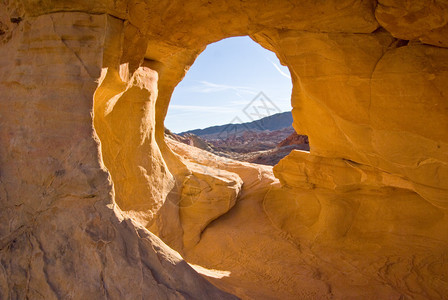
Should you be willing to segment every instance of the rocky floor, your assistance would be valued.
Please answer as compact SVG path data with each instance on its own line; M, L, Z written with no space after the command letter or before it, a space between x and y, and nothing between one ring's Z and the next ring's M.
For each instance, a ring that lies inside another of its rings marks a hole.
M445 272L435 266L448 266L448 260L445 251L447 245L437 237L437 232L444 231L444 216L413 192L401 189L380 188L373 190L359 189L348 194L335 192L324 188L306 188L300 189L282 186L274 176L272 167L238 162L218 157L196 148L174 141L167 141L171 148L188 164L193 162L210 165L213 159L216 167L238 174L243 181L243 187L235 205L226 213L210 223L202 233L199 243L192 247L184 249L183 256L190 263L196 266L196 270L216 286L243 299L388 299L421 298L423 294L430 298L444 298L444 281L423 282L418 278L425 277L443 278ZM406 220L413 220L420 224L419 229ZM385 220L397 219L387 226ZM419 235L418 230L426 234Z

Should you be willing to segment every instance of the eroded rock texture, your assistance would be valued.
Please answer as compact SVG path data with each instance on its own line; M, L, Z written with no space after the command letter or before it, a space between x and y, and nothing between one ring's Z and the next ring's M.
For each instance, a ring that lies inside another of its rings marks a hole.
M150 298L154 299L183 298L234 298L215 288L198 274L175 252L142 226L124 217L114 200L114 188L102 163L97 140L92 121L92 96L97 87L102 65L104 41L108 34L110 16L78 13L56 13L22 20L12 33L8 43L1 48L2 84L1 119L1 209L0 246L1 252L0 299L53 299Z
M65 1L4 1L0 5L0 145L0 298L197 298L216 299L233 297L210 284L244 298L362 299L445 298L448 293L448 93L447 4L443 1L224 1ZM290 68L293 83L292 104L295 130L310 137L311 153L295 151L273 168L225 160L189 146L164 140L164 119L172 92L199 53L212 41L245 34L276 54ZM171 248L182 254L190 262L212 270L195 268L209 277L207 282Z

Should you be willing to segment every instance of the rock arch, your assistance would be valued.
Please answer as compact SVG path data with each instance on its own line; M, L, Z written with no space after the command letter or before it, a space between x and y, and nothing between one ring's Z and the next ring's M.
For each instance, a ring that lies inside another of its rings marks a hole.
M290 68L294 86L292 98L294 124L310 137L313 147L310 155L292 154L273 169L280 183L268 176L256 197L262 197L264 211L271 222L294 243L312 244L346 251L348 261L361 268L381 257L378 265L363 274L368 291L351 287L354 295L372 294L438 297L446 292L446 274L432 266L437 261L446 265L446 212L448 195L447 140L448 116L446 102L448 68L447 61L446 20L436 14L448 11L442 2L404 5L399 1L326 1L321 3L281 1L77 1L31 1L2 4L1 88L4 95L0 108L2 114L1 189L2 224L0 245L3 269L0 275L1 295L5 297L58 297L91 295L117 297L121 295L150 296L230 297L203 280L172 251L146 229L153 231L180 252L185 244L185 226L179 217L178 204L185 178L197 174L164 144L163 122L173 89L206 45L226 37L246 35L277 54L281 62ZM327 283L337 289L324 293L342 298L341 280ZM224 166L229 173L236 173L243 182L244 166ZM378 221L372 211L377 211L386 226L375 232ZM415 283L412 276L398 281L410 268L421 282ZM379 234L358 246L355 241L370 234ZM139 276L117 276L117 271L125 269ZM358 264L356 250L365 255L366 261ZM405 243L395 236L406 236L413 242ZM399 251L400 245L411 246L411 251ZM313 218L303 215L303 211L315 213ZM239 179L227 187L235 189ZM313 126L317 120L326 126ZM357 284L364 279L353 276Z

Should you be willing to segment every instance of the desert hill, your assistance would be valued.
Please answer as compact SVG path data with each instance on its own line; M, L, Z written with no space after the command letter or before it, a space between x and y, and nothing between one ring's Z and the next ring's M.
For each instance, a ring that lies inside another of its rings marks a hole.
M280 113L251 122L239 124L228 124L184 132L179 134L175 134L166 129L165 133L167 137L201 149L206 150L219 156L235 159L241 161L270 165L275 165L284 157L290 153L293 149L309 151L308 137L305 135L298 135L291 126L292 118L290 111L284 113Z

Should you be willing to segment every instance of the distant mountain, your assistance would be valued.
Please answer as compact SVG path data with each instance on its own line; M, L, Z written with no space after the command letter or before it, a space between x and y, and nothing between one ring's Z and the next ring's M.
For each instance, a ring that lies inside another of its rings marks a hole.
M209 139L225 139L232 135L239 136L248 131L255 132L269 131L273 131L291 127L293 121L292 114L289 110L288 112L278 113L255 121L237 124L228 124L216 126L209 127L204 129L198 129L186 131L178 134L183 135L188 134L192 134Z
M293 149L309 151L308 137L305 135L300 135L295 132L292 126L292 116L291 112L285 112L276 114L251 122L236 124L229 124L187 131L180 134L175 134L166 129L165 134L166 137L213 153L217 155L242 161L268 165L275 165L284 157L290 153Z

